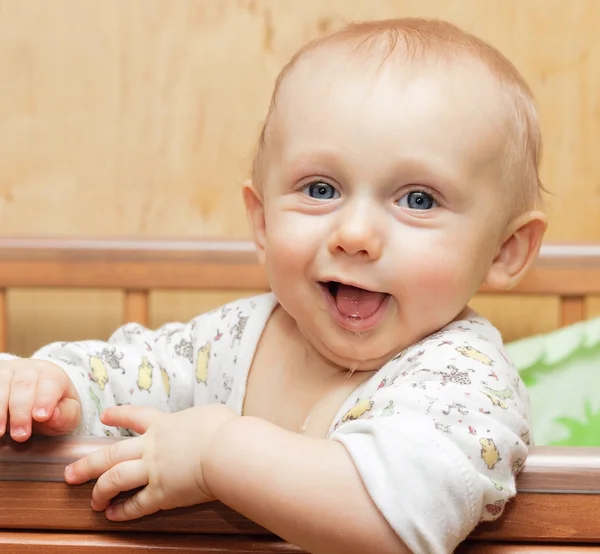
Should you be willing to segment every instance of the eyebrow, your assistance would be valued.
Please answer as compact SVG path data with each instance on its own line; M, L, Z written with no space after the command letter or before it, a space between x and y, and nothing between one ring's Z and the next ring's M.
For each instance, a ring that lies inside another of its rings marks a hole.
M398 158L390 163L390 168L385 178L386 182L392 182L397 179L399 175L406 175L406 184L411 184L427 186L436 189L442 194L452 194L456 192L459 184L464 182L467 176L456 170L421 156L415 155L398 156ZM344 178L348 173L344 166L342 154L334 149L329 148L316 150L311 152L302 152L296 155L288 161L284 160L285 175L294 180L298 180L310 174Z
M298 179L310 173L317 174L324 173L326 174L334 171L338 173L343 171L342 155L334 149L324 149L311 152L300 153L289 160L283 160L285 168L287 168L285 172L295 179Z
M441 163L432 162L417 156L406 156L397 160L393 166L392 174L405 173L403 174L415 175L414 181L420 184L427 185L438 185L450 188L455 188L457 184L465 180L465 176Z

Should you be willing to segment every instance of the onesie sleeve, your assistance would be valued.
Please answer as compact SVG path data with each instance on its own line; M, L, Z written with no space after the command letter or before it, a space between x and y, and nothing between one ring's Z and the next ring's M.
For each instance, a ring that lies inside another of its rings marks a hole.
M194 406L194 388L197 383L206 383L210 353L210 341L212 312L198 317L187 323L169 323L154 331L135 323L130 323L119 328L106 342L94 340L52 343L35 352L32 358L48 360L58 365L66 371L78 391L82 406L82 418L76 434L96 435L133 434L127 430L107 427L100 422L99 415L105 408L116 405L128 404L151 406L166 412L174 412Z
M469 323L450 326L407 351L378 373L378 383L364 389L336 422L330 437L342 443L349 453L372 499L389 523L412 552L440 554L454 551L480 521L489 521L499 517L508 501L516 494L515 478L526 457L529 440L529 406L526 392L517 372L502 351L501 341L494 341L473 326L486 324L482 317Z

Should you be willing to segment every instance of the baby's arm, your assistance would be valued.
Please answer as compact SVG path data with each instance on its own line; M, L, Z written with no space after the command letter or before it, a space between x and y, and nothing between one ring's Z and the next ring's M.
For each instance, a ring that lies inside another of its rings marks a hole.
M218 499L290 541L314 553L377 552L425 552L433 554L451 552L466 538L479 521L496 519L516 491L515 477L527 454L528 402L518 375L493 344L482 339L467 343L463 332L424 346L425 355L414 361L399 360L395 371L388 373L388 379L356 399L360 402L343 417L329 440L317 440L289 433L265 422L246 418L233 419L223 427L207 460L203 464L207 486Z
M103 409L116 405L127 404L153 406L162 411L176 411L193 406L194 361L197 356L196 348L197 328L202 322L202 316L187 324L179 323L168 324L157 330L151 330L137 324L128 324L118 329L107 342L93 340L74 342L52 343L35 352L32 359L46 360L61 367L67 374L75 386L81 401L82 412L77 434L99 435L114 434L116 430L105 426L100 421L99 416Z
M349 454L342 444L336 441L306 437L287 431L259 418L243 417L233 419L224 425L214 442L203 468L206 483L213 495L224 503L288 541L313 554L363 554L368 551L386 554L401 554L409 552L372 500Z

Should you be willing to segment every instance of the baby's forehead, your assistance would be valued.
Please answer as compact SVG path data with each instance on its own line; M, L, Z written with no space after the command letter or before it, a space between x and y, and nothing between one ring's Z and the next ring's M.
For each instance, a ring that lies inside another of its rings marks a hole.
M350 130L353 126L360 125L365 134L378 138L386 134L392 140L404 141L405 137L404 129L417 129L420 136L431 139L432 150L440 133L456 137L457 149L462 144L467 152L471 146L478 149L482 140L488 141L489 156L497 156L507 138L508 113L501 90L492 74L478 60L460 59L451 62L438 59L409 61L389 58L382 62L362 57L354 58L340 49L327 53L315 53L300 60L282 82L276 100L271 123L279 141L299 142L304 136L308 140L326 140L329 132L334 137L336 129L345 126Z
M478 111L487 113L486 121L502 126L507 123L508 109L504 89L488 67L477 58L467 55L443 58L434 55L408 59L398 54L391 54L386 57L368 56L364 53L354 54L347 49L331 46L307 53L292 67L281 83L275 99L275 115L283 116L309 109L328 110L354 101L359 109L361 103L373 100L387 103L390 110L401 110L408 89L430 96L442 96L446 103L456 110L462 109L466 112Z
M279 76L266 123L263 129L253 167L255 182L265 181L269 165L276 175L287 161L295 158L299 145L314 149L311 144L330 146L347 155L367 150L373 155L373 144L380 146L383 140L405 139L393 155L403 146L412 147L419 142L397 133L398 129L418 129L422 144L427 143L428 159L453 145L461 161L472 166L485 166L494 173L493 182L501 181L512 188L508 195L520 206L530 206L539 201L538 167L541 141L536 107L529 88L514 66L497 51L474 38L467 39L461 34L394 32L371 28L348 33L341 33L310 44L296 55ZM354 153L338 145L359 126L368 140L354 142ZM451 137L445 144L435 142L443 133ZM384 148L385 152L377 157L385 163L391 151ZM411 99L405 93L408 89L414 93ZM419 111L419 93L424 100Z

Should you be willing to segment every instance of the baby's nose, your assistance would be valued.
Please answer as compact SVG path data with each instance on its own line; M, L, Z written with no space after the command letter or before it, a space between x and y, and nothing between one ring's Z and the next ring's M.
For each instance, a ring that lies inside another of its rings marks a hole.
M385 233L381 216L378 217L374 210L370 210L365 206L358 205L352 210L346 210L342 213L337 226L329 241L329 248L332 253L343 252L351 256L359 256L371 259L378 259L382 253Z

